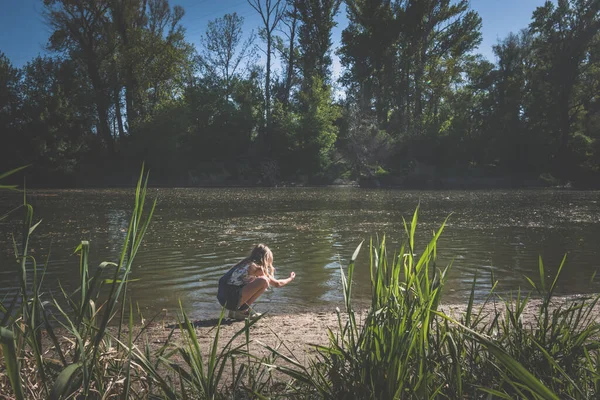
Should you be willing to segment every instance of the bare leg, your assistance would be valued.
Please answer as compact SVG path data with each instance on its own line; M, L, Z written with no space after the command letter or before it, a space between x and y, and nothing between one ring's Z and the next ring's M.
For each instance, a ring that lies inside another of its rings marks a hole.
M267 278L258 277L253 281L242 288L240 303L240 308L243 304L247 304L249 306L262 295L268 286Z

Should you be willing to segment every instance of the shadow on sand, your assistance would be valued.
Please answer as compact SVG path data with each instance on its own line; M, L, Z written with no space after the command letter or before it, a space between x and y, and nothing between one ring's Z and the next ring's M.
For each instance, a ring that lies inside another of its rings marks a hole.
M210 327L216 327L219 323L219 318L214 318L210 319L202 320L197 320L192 322L193 327L197 328ZM237 323L244 321L240 321L228 318L223 318L221 321L221 326L228 326ZM172 324L165 326L170 329L174 329L179 328L179 324Z

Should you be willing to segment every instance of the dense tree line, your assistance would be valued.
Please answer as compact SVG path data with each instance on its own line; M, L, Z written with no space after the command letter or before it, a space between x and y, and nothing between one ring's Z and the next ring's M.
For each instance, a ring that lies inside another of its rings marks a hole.
M406 185L437 184L450 177L505 177L514 185L544 177L548 181L592 184L599 180L600 150L600 0L559 0L535 9L529 26L494 45L495 62L474 53L481 40L481 19L465 0L344 0L349 24L343 30L340 48L332 49L332 31L343 0L247 0L261 21L255 33L244 32L244 19L233 12L209 22L198 49L191 45L181 22L185 10L164 0L43 0L44 18L53 31L47 42L48 56L38 56L19 69L0 51L0 171L31 163L30 174L36 184L115 184L127 181L144 160L156 180L169 184L242 183L276 184L282 181L325 183L341 178ZM344 69L339 83L332 79L332 52L337 51ZM335 99L334 88L340 84L345 95Z

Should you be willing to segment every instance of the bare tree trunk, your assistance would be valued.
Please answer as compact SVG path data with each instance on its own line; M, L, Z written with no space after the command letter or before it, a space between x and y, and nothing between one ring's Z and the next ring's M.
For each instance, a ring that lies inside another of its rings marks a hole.
M134 29L142 25L148 0L112 0L111 6L114 20L123 43L125 66L125 79L124 83L125 93L125 107L127 115L127 120L128 130L133 129L139 117L139 110L136 109L138 103L136 97L138 85L134 70L134 61L131 59L133 46L130 33L130 29ZM133 12L135 7L135 14L127 14ZM129 6L129 10L125 9Z
M114 89L114 101L116 117L117 122L117 126L119 134L119 138L122 139L125 137L124 129L121 110L120 93L120 86L116 85Z
M265 31L267 46L266 54L267 58L266 66L265 89L265 131L268 131L270 119L270 90L271 58L273 33L284 15L285 6L281 6L281 0L247 0L249 4L260 16L263 22Z
M265 127L268 129L270 121L270 86L271 80L270 76L271 72L271 54L272 38L270 32L267 35L267 54L266 71L265 94Z
M291 88L292 86L294 71L294 56L295 46L294 48L295 40L295 34L297 22L297 4L295 0L293 3L292 19L290 27L290 39L287 72L285 88L285 94L284 101L286 106L289 104Z
M110 153L114 153L114 146L113 139L108 121L108 107L109 102L105 93L96 61L95 54L88 54L88 60L87 65L90 78L94 92L98 118L98 133L105 143Z
M108 107L106 99L104 95L101 90L95 90L96 98L96 103L98 114L98 127L99 133L106 145L110 154L114 153L114 142L108 121Z

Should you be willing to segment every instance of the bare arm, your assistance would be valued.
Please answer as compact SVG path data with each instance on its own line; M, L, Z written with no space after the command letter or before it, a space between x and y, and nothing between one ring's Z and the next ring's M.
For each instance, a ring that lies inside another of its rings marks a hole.
M276 287L278 288L286 285L292 281L295 277L295 272L291 272L289 277L284 279L281 279L269 278L269 282L271 286Z

